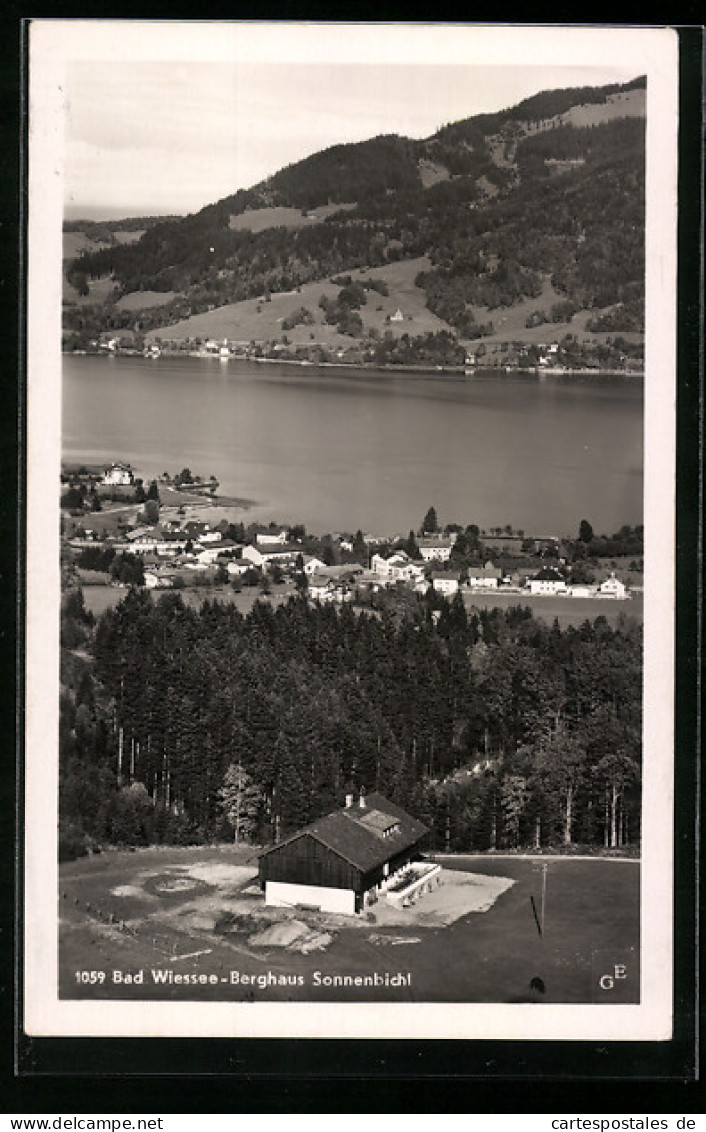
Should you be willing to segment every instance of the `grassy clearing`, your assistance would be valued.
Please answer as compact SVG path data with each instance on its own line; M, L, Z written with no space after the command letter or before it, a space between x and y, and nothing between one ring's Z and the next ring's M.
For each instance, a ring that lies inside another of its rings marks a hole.
M491 353L498 353L493 348L505 343L518 342L537 345L558 342L568 333L592 343L605 343L607 339L615 337L614 333L594 333L587 330L587 322L602 312L598 310L578 312L569 322L557 323L544 323L538 326L528 328L525 324L528 317L538 311L544 311L548 317L554 305L563 301L567 298L553 288L549 275L543 278L542 293L536 298L527 298L510 308L491 309L486 307L474 307L478 323L493 322L494 334L475 341L476 348L481 340ZM644 338L641 334L625 332L620 334L626 341L639 342Z
M446 888L453 887L453 870L481 882L502 877L511 880L487 911L466 914L445 927L425 927L421 913L405 927L297 910L267 909L254 881L256 865L251 848L227 846L212 848L168 848L109 853L60 867L60 994L66 998L299 1001L541 1002L568 1003L639 1001L639 865L636 861L473 857L444 858ZM316 985L315 971L325 976L409 973L406 986L348 987ZM601 991L597 978L614 963L625 963L628 976L617 989ZM213 982L194 985L154 982L152 970L211 978ZM245 983L242 976L267 978L269 973L284 980L280 985ZM103 972L103 981L88 986L76 972ZM544 933L538 931L544 890ZM544 991L530 989L532 979L541 979ZM135 984L124 976L138 974L145 981Z
M348 348L358 340L338 333L335 327L325 323L324 314L318 304L322 295L335 300L340 290L339 286L326 280L303 285L298 291L272 294L271 301L253 299L224 306L149 332L145 337L152 342L157 337L169 341L181 341L193 337L223 339L246 343L251 342L281 341L284 332L292 346L308 345L315 341L333 350ZM365 334L372 328L381 336L388 330L398 337L405 333L414 336L450 327L426 309L424 291L415 286L414 280L419 271L430 269L431 263L425 256L412 260L400 261L377 268L348 272L354 279L383 279L389 286L389 296L382 296L373 291L368 292L367 304L360 310ZM311 325L299 325L285 332L281 323L302 306L310 311L316 321ZM404 321L387 323L385 318L394 316L398 309L403 313Z
M463 597L467 609L507 608L513 606L528 606L535 617L541 619L550 625L556 618L563 629L569 626L578 627L587 620L591 621L600 616L605 617L609 624L615 625L621 615L643 621L643 597L640 593L627 600L619 600L603 598L573 598L550 595L513 594L493 593L482 594L467 592Z
M637 88L632 90L609 95L605 103L587 104L573 107L564 114L557 116L556 121L562 124L568 124L578 127L594 126L618 118L628 116L644 116L646 93L644 89Z
M116 308L120 310L134 311L167 305L174 299L178 297L178 293L173 291L161 292L146 290L129 293L121 297L115 304Z
M307 346L315 342L332 351L345 350L358 340L339 334L334 326L328 325L318 304L322 295L334 300L340 290L337 285L327 280L303 285L298 291L272 294L270 302L260 298L227 305L151 331L145 336L150 342L157 338L178 342L191 338L227 340L238 342L281 342L285 333L290 347ZM390 331L396 338L407 332L411 337L453 328L426 308L426 293L415 285L416 274L432 267L427 257L389 263L383 267L347 272L354 279L384 279L389 288L389 296L381 296L373 291L368 292L368 303L360 310L365 338L371 331L381 336ZM589 342L602 343L615 335L589 332L585 325L597 312L580 312L568 323L547 323L528 329L525 324L528 317L541 309L549 316L552 306L565 298L554 289L547 275L540 297L525 300L510 308L473 307L478 323L493 322L494 333L482 339L463 341L471 350L482 342L491 358L502 360L501 347L506 343L548 344L570 333ZM314 323L283 331L282 322L303 306L314 316ZM624 333L625 340L640 341L643 335ZM388 322L399 310L403 315L403 321ZM121 303L133 298L128 295Z
M80 306L87 305L106 304L111 297L116 284L109 275L88 280L88 294L84 296L79 295L78 291L64 278L62 284L62 298L64 302L72 303Z
M75 259L84 252L95 252L106 248L110 246L108 242L104 241L91 239L86 233L79 231L71 231L62 233L62 253L64 261Z
M177 591L159 590L152 592L155 599L167 592L178 592L185 604L194 609L200 609L204 601L217 601L234 605L244 615L249 614L257 600L266 601L275 608L287 602L296 592L294 584L289 582L274 586L270 595L263 595L259 586L244 587L241 592L236 592L230 584L219 586L193 585ZM84 594L85 607L98 617L108 609L112 609L123 600L128 591L126 587L90 584L85 587Z
M308 212L295 208L283 206L250 210L230 217L228 226L232 230L244 230L257 233L270 228L283 227L293 229L309 226L318 223L337 212L347 211L356 207L355 203L338 203L319 207Z

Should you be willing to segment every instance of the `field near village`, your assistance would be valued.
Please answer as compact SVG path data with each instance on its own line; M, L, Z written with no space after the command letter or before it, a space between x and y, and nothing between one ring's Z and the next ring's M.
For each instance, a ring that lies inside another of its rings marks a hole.
M550 624L557 620L562 629L570 625L577 627L600 616L614 626L621 616L633 618L637 621L643 620L643 599L640 593L630 600L618 601L596 598L570 598L554 595L534 595L522 593L489 593L464 593L464 602L468 610L491 608L530 607L534 616ZM244 616L252 610L256 601L264 601L275 607L287 602L296 592L295 584L287 580L273 587L270 594L264 596L259 587L246 587L238 593L227 585L219 587L193 587L177 591L186 605L199 609L205 600L214 600L235 605ZM108 575L94 575L93 580L103 584L91 584L89 572L81 571L85 607L97 617L123 600L128 588L108 585ZM166 591L158 591L156 598Z
M309 910L267 908L257 883L255 851L249 847L224 846L207 848L161 848L109 852L61 865L59 877L59 993L61 998L192 1001L317 1001L625 1003L639 1001L639 861L632 859L500 856L439 857L443 883L411 907L396 909L381 900L361 917L338 916ZM601 990L600 978L617 965L625 968L625 978Z

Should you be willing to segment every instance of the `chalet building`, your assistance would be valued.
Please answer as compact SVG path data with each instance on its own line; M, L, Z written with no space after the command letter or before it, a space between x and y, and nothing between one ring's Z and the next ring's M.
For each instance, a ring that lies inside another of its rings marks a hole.
M358 799L348 793L345 807L318 819L290 837L262 853L259 858L259 880L268 905L287 907L305 906L332 913L356 915L388 892L398 892L404 878L419 855L419 844L428 831L424 825L378 793L361 793ZM428 864L424 876L438 870L438 866Z

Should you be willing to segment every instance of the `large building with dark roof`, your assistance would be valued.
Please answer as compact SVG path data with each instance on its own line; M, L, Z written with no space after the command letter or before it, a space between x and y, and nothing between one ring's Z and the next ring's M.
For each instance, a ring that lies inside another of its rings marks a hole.
M285 906L305 906L325 911L346 914L359 913L419 857L419 845L428 831L424 825L378 793L363 794L359 796L347 795L345 807L324 816L262 853L259 858L259 879L268 905Z

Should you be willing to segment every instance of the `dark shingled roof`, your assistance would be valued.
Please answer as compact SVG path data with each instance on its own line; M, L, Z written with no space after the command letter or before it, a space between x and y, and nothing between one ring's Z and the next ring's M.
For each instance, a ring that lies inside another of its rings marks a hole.
M397 854L414 845L428 832L427 827L380 794L374 792L365 796L365 805L361 806L358 798L352 806L339 809L316 820L290 837L260 854L261 858L304 836L311 836L365 873L379 866Z
M534 576L534 580L563 581L565 580L561 574L557 570L548 567L544 567Z

